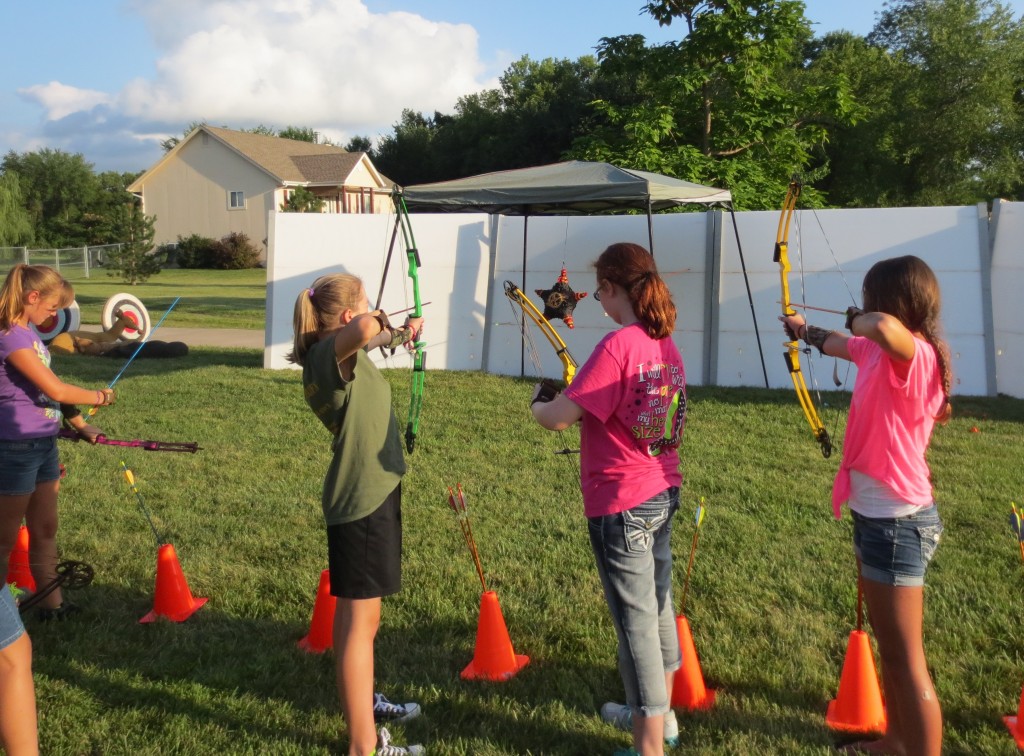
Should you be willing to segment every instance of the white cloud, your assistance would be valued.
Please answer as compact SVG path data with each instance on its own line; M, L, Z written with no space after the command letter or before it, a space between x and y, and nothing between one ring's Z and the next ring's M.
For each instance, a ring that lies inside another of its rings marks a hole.
M77 88L55 81L18 90L22 97L43 106L47 118L42 131L48 146L83 153L102 170L142 171L161 156L160 141L168 136L179 136L191 122L202 121L234 128L295 126L312 128L339 144L356 135L375 137L389 132L405 107L426 113L451 112L460 96L498 85L480 58L478 34L471 25L434 22L410 12L371 13L362 0L129 0L124 7L144 20L156 50L155 75L133 79L116 94ZM31 149L22 138L11 145Z
M110 103L112 99L110 95L99 91L82 89L62 84L56 81L52 81L44 85L35 85L17 90L19 94L27 99L38 103L43 107L46 113L46 120L52 121L61 119L71 114L85 110L90 110L96 106Z
M273 126L297 125L350 134L384 131L399 118L402 109L451 111L458 97L494 84L483 80L484 67L478 57L478 35L470 25L433 22L411 13L371 14L359 0L164 0L137 4L165 53L158 62L155 80L134 80L118 95L116 107L130 117L184 125L196 119L232 126L260 123Z

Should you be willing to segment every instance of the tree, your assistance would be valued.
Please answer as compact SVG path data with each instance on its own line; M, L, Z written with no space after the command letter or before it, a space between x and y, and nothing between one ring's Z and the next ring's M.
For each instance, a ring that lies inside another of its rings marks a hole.
M446 180L475 174L555 162L563 159L574 138L585 133L590 115L589 103L596 98L594 85L598 62L589 55L576 61L549 59L537 62L525 56L509 67L500 79L501 87L460 97L453 114L434 113L433 118L407 109L391 135L383 137L372 155L375 165L387 175L404 184Z
M0 173L0 247L7 246L25 246L33 241L33 228L30 216L24 207L22 194L17 173Z
M611 161L623 166L659 172L687 180L730 188L737 205L746 208L776 208L793 171L805 172L814 167L815 150L826 140L829 129L853 118L853 105L844 79L811 83L801 76L801 51L811 34L800 0L661 0L645 4L644 9L664 27L681 20L685 25L685 35L678 41L648 47L640 34L602 39L597 51L600 64L598 87L605 93L595 104L597 116L593 130L573 143L572 155L584 159Z
M82 215L93 211L99 192L99 185L93 172L93 166L85 161L82 155L45 148L37 152L20 154L9 151L0 165L2 174L14 173L18 176L25 208L32 222L36 243L57 247L80 246L88 243L90 220Z
M867 40L896 59L902 76L891 85L896 117L888 123L878 124L866 135L854 134L879 154L885 167L885 185L879 188L879 204L898 205L971 204L996 197L1020 197L1024 192L1024 157L1020 148L1024 134L1024 23L1014 19L1009 7L994 0L891 0Z
M115 210L113 218L113 234L122 241L119 251L108 254L109 275L113 277L120 276L123 281L133 286L139 283L145 283L151 276L160 273L162 260L152 253L153 247L155 216L145 216L138 202L131 202L122 205Z
M372 140L367 136L356 135L352 137L344 147L347 152L363 152L369 154L372 160L373 145Z
M322 212L324 205L324 200L316 195L307 188L299 186L290 191L287 200L280 205L280 212Z
M183 139L171 136L161 142L161 147L165 152L169 152L180 143ZM197 128L207 125L207 121L192 121L184 130L182 134L182 138L186 138L190 134Z

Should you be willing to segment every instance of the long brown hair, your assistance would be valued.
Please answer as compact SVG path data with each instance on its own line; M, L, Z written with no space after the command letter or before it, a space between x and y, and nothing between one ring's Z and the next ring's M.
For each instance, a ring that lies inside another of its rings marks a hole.
M908 330L922 334L935 351L939 368L945 402L936 419L944 424L951 417L952 409L949 400L952 382L952 373L949 347L943 338L940 319L941 307L941 294L937 279L931 268L922 259L909 255L879 261L871 267L865 276L862 288L865 310L885 313L897 318Z
M295 301L293 320L293 350L285 357L288 361L302 365L306 354L311 346L318 341L324 332L336 328L341 313L350 308L354 309L361 305L360 297L363 293L363 283L358 277L348 274L327 274L316 279L310 287L302 290Z
M626 291L635 314L651 338L660 339L670 336L674 330L677 313L670 291L658 273L654 258L644 247L632 243L616 243L611 245L602 253L594 264L598 281L608 281L621 287Z
M15 321L23 315L28 294L35 291L45 298L56 293L61 293L60 308L67 307L74 299L74 288L55 269L41 265L16 264L10 270L0 291L0 330L6 331L10 330Z

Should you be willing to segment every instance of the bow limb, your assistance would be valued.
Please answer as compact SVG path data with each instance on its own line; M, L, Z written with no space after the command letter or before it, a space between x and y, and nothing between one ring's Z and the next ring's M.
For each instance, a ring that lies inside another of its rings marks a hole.
M108 438L103 433L95 438L95 444L100 445L140 448L147 451L161 451L195 453L202 448L195 442L172 442L136 439L126 440ZM78 442L83 439L76 431L69 429L61 429L58 433L59 438Z
M828 432L821 420L806 384L800 363L800 346L797 338L784 342L786 350L785 360L801 407L824 457L830 457L832 450L832 443ZM788 274L792 271L788 253L788 244L789 230L801 189L801 183L794 178L789 185L779 221L774 254L774 260L780 267L781 299L782 312L786 317L798 314L791 304Z
M422 340L421 333L417 333L413 345L414 359L410 391L410 400L405 437L407 451L412 454L419 429L425 380L426 342ZM410 318L422 318L422 306L419 277L420 261L405 200L400 191L396 191L393 198L406 249L408 265L408 276L412 280L414 304Z
M567 386L571 383L577 369L578 365L565 343L551 324L513 281L505 281L504 288L506 296L512 303L519 305L521 312L533 321L554 349L563 367L563 380ZM534 355L535 362L539 362L539 355Z

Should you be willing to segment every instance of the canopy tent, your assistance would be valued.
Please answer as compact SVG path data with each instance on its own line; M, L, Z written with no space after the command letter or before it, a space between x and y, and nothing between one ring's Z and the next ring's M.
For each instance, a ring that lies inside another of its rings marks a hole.
M455 180L407 187L402 191L409 209L433 212L480 212L508 215L588 214L636 209L652 212L688 204L731 205L731 192L647 172L623 169L607 163L570 161L535 167L484 174Z
M527 255L527 223L530 215L580 215L641 210L646 212L650 252L654 254L653 212L686 205L721 206L729 211L739 251L759 352L761 344L730 192L653 173L627 169L600 162L569 161L548 165L484 174L449 181L409 186L398 191L409 211L445 213L468 212L524 216L523 259L524 287ZM762 351L761 360L766 386L768 380Z

